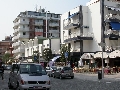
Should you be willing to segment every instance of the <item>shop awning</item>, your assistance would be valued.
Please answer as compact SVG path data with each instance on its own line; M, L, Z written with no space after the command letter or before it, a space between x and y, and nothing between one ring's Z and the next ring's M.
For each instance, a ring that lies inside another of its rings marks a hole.
M94 58L102 58L102 52L96 52L98 53L94 54ZM109 54L110 53L103 52L103 58L108 58Z
M81 57L81 59L92 59L94 55L94 53L84 53Z
M120 30L120 23L116 22L110 22L110 24L112 28L112 30Z
M66 19L65 20L69 19L78 14L78 12L77 12L73 14L72 14Z
M106 6L107 8L112 10L119 11L120 11L120 8L115 7L111 6Z
M109 54L109 58L113 58L120 57L120 50L116 50L114 51Z

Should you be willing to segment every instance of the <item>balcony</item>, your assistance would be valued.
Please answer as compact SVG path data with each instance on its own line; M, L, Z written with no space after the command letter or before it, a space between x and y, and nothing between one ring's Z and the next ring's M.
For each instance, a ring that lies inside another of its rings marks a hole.
M29 28L20 28L22 27L18 28L18 32L25 32L29 31Z
M19 39L28 39L29 37L29 35L22 35L20 34L16 36L15 35L14 40Z
M79 26L79 20L75 20L69 19L71 20L65 20L64 19L63 24L64 22L63 27L65 30L74 29L74 28Z
M104 32L105 36L105 38L109 38L110 39L115 40L119 38L120 38L120 31L112 30L108 30Z
M17 53L25 53L25 49L23 48L19 48L14 51Z
M43 21L39 21L41 22L35 22L34 25L39 26L43 26Z
M85 33L83 34L79 35L81 34L72 35L67 38L65 38L64 42L67 43L73 41L86 40L93 40L94 35L92 34L94 33Z
M33 18L38 18L36 19L40 18L39 19L41 18L42 19L46 16L42 15L44 16L40 16L30 15L24 15L24 17Z
M35 28L35 32L43 32L43 29L39 29Z
M15 42L17 43L13 43L12 46L15 46L13 47L18 46L22 44L22 42Z
M59 23L49 23L49 26L52 27L59 27Z

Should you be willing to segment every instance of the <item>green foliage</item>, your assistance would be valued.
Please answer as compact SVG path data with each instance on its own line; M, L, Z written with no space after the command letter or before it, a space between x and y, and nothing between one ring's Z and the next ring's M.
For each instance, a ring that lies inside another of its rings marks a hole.
M39 51L33 51L33 53L32 58L33 62L39 62ZM34 59L35 55L37 59L35 61Z
M65 52L68 52L68 48L65 44L63 45L62 46L60 50L61 58L62 63L63 61L64 63L66 59L65 56Z
M11 56L10 53L5 53L3 57L3 62L7 63L7 60L8 62Z
M52 50L49 48L45 48L42 53L42 57L47 61L51 61L49 60L52 59L53 55L52 57Z

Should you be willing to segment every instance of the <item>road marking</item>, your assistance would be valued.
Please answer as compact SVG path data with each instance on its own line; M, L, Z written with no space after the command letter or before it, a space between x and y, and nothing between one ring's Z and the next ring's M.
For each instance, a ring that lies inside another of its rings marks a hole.
M108 83L112 83L110 82L105 82Z

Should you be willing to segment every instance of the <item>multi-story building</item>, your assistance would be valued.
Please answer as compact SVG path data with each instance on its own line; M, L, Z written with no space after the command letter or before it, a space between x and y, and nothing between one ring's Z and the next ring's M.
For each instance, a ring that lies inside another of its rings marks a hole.
M3 57L6 51L10 51L9 52L11 55L12 58L12 49L13 51L12 45L13 41L12 40L12 36L7 36L6 35L5 40L0 41L0 59L2 60Z
M120 66L120 64L118 64L119 60L120 54L116 54L119 53L120 53L119 49L120 41L120 18L120 1L118 0L104 0L104 4L100 2L103 0L92 0L88 2L86 6L83 6L81 5L73 9L66 13L61 16L61 43L63 43L67 44L71 46L71 53L72 61L78 61L81 57L85 56L84 60L85 59L83 63L85 65L93 65L95 68L96 63L98 65L96 66L101 66L102 60L99 58L102 58L102 52L101 54L102 48L102 47L98 44L102 42L103 46L103 52L104 50L103 57L105 59L107 59L104 62L105 67L107 64L105 63L109 63L109 67L110 66ZM95 58L92 58L93 59L97 61L90 60L85 60L87 59L91 59L91 57L91 56ZM91 64L91 61L95 64ZM102 9L103 6L103 11ZM114 61L113 59L114 57ZM87 58L88 57L90 58Z
M32 39L36 36L41 37L47 37L45 38L54 37L60 37L60 14L50 13L49 11L45 11L45 9L41 9L41 8L37 11L29 11L21 12L13 22L14 24L14 34L13 41L14 41L13 45L14 49L13 52L15 57L18 58L21 56L24 56L25 52L24 50L19 50L24 48L20 47L22 48L19 48L22 43L26 42L30 39Z

